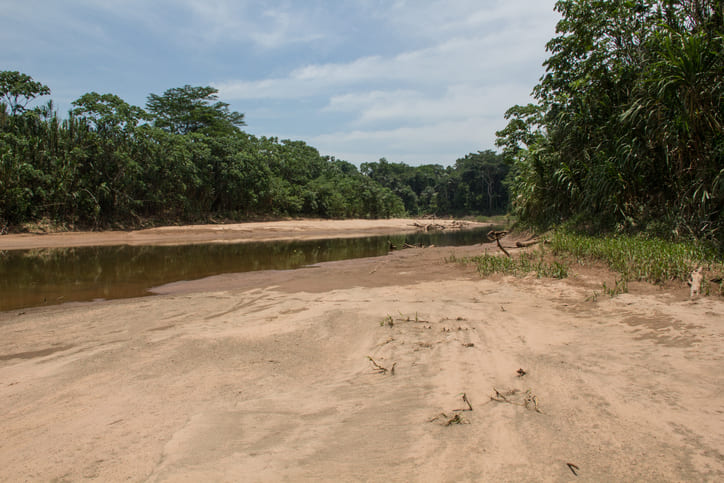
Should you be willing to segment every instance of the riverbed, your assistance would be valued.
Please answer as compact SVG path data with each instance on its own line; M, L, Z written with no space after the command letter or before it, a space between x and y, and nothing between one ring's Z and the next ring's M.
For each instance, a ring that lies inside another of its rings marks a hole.
M724 480L724 398L721 373L724 366L724 302L719 298L688 299L688 288L630 285L630 293L614 297L592 296L610 274L594 267L572 268L565 280L494 276L485 280L471 267L449 261L499 249L493 243L459 247L410 248L379 256L319 263L304 270L269 270L228 274L163 285L156 296L31 308L0 312L0 480L17 481L485 481L719 481ZM515 256L515 239L505 239L502 245Z

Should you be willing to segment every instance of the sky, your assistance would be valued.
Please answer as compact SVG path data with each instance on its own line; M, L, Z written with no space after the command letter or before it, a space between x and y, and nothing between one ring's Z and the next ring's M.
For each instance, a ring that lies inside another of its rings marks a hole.
M306 141L324 154L358 164L385 159L394 163L450 165L468 153L495 148L495 131L505 127L504 113L510 106L531 102L530 93L544 72L545 43L553 37L559 16L554 10L554 0L0 0L3 17L0 32L0 70L18 70L49 86L60 115L65 118L72 101L89 92L114 93L132 105L145 106L148 95L184 85L213 86L232 110L244 113L247 125L242 129L254 135Z

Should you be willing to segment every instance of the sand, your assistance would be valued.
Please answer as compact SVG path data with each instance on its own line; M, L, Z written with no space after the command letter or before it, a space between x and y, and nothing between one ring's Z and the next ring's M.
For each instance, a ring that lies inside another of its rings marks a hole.
M689 300L687 287L661 289L635 284L628 295L591 297L605 271L578 271L565 280L501 277L482 279L471 269L444 259L496 250L492 244L471 247L407 249L383 257L326 263L307 269L228 275L159 287L155 297L63 305L0 313L0 481L15 481L555 481L724 481L724 301L715 297ZM388 372L378 372L369 357Z
M289 240L306 240L332 238L352 238L379 235L395 234L419 231L419 225L425 226L433 224L453 229L463 225L467 228L485 227L491 224L466 221L431 219L422 220L398 219L362 220L358 219L342 220L293 219L284 221L256 222L229 224L170 226L128 231L70 232L9 234L0 237L0 250L94 246L129 245L178 245L200 243L224 243L257 242Z

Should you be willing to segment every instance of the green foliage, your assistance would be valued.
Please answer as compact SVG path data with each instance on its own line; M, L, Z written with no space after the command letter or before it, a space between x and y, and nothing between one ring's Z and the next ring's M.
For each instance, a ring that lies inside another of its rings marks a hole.
M590 236L562 230L558 230L552 233L550 248L554 255L573 258L579 263L602 262L622 276L622 282L633 281L646 281L654 283L661 283L672 280L686 282L694 270L700 266L712 273L724 274L724 264L715 250L701 243L691 242L673 242L643 235L632 236L628 235Z
M243 114L229 110L229 104L217 100L217 89L208 86L204 87L185 85L185 86L166 90L163 95L150 94L148 98L147 108L152 117L154 125L175 134L185 134L197 132L212 135L224 135L238 132L238 127L245 125Z
M496 273L500 273L522 277L534 272L538 278L549 278L562 279L568 277L568 266L564 263L557 261L550 262L545 260L545 252L541 250L537 252L523 252L516 257L505 257L486 253L479 256L463 259L456 259L454 256L447 259L448 262L457 262L465 264L474 264L481 276L489 276Z
M252 136L237 129L244 122L241 114L229 112L227 104L216 101L216 89L189 87L168 90L163 96L149 96L150 113L139 107L130 105L116 95L91 92L74 101L67 120L59 120L51 102L32 110L23 109L32 96L46 93L46 89L23 74L0 72L4 87L15 103L9 112L6 104L0 104L0 227L47 218L56 222L93 227L142 224L145 220L192 221L218 215L237 219L263 215L379 218L404 215L405 209L402 201L393 191L361 173L350 163L321 156L317 150L303 142ZM23 89L12 87L11 81L23 83Z
M502 157L491 150L469 154L457 160L454 167L445 168L439 165L424 165L415 167L400 163L392 163L383 158L376 163L363 163L360 170L363 174L390 190L402 200L406 212L411 214L458 215L492 215L504 213L508 206L508 189L504 182L509 170Z
M557 27L557 36L546 45L551 55L545 63L547 72L534 90L537 104L512 107L506 115L510 124L498 134L498 143L512 168L510 179L513 212L526 223L542 226L568 221L593 228L623 231L651 230L670 237L685 236L723 241L722 228L724 217L724 108L724 29L721 0L678 2L646 0L617 1L567 0L555 4L562 17Z
M50 89L46 86L38 82L33 81L32 77L17 71L0 71L0 100L4 100L9 108L12 115L19 114L25 112L27 104L36 97L50 94Z
M608 287L605 281L602 284L602 289L603 293L608 295L612 298L620 294L624 293L628 293L628 281L624 278L622 279L616 279L613 287Z

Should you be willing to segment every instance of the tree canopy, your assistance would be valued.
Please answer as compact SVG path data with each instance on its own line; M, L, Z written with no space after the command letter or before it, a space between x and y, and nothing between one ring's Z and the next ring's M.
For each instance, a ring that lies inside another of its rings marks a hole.
M114 226L137 226L147 222L187 222L219 217L240 219L258 216L383 217L406 215L495 214L504 212L508 204L507 189L503 181L509 170L502 157L490 150L467 154L448 167L437 165L410 166L381 159L375 163L364 163L360 169L346 161L320 155L318 150L302 141L253 136L242 131L243 114L230 111L228 104L218 101L215 88L186 86L167 90L163 95L149 95L147 109L129 104L115 94L90 92L74 100L67 119L60 119L51 102L32 109L26 108L31 100L50 91L24 74L0 72L5 88L0 115L0 226L50 219L56 222L95 228Z
M239 127L245 125L244 114L229 110L229 104L219 101L217 96L218 90L212 87L207 87L185 85L185 86L166 90L163 95L150 94L146 106L155 126L176 134L200 133L214 135L231 134L237 132Z
M33 80L32 77L17 71L0 71L0 99L4 99L4 101L10 109L10 114L15 114L23 112L30 101L36 97L50 94L50 90L47 86Z
M544 225L565 221L603 228L646 229L662 234L683 235L721 240L724 202L724 50L723 3L719 0L689 0L681 2L666 0L566 0L555 3L562 16L556 35L546 46L551 55L545 62L546 73L533 91L537 103L526 106L515 106L508 111L509 126L498 133L498 143L513 168L511 181L514 210L525 221Z

